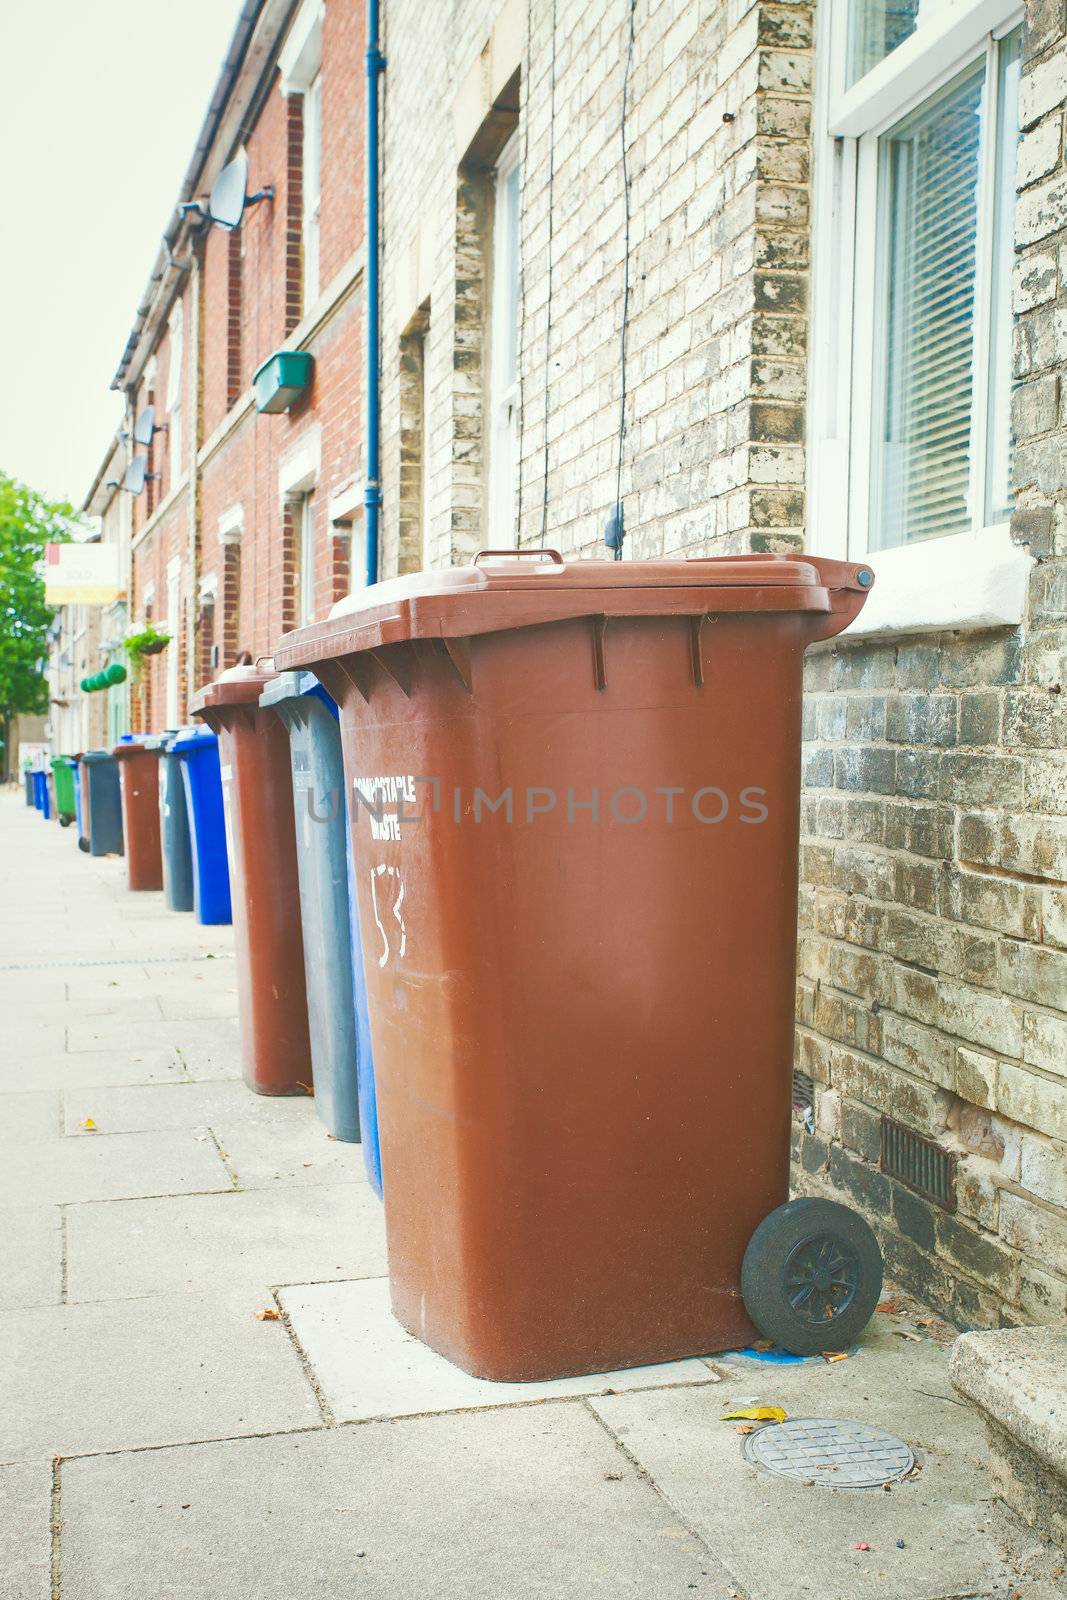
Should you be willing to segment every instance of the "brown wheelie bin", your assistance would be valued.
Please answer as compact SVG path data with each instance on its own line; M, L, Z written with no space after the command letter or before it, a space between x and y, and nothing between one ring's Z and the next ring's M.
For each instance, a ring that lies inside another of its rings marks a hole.
M311 1093L313 1086L294 826L293 792L288 733L274 711L259 708L259 697L275 673L249 666L231 668L193 697L189 709L218 734L237 962L238 1002L244 1080L255 1092L268 1095Z
M840 1206L805 1223L805 1201L788 1204L803 650L838 632L860 611L871 569L826 560L765 556L637 563L571 560L543 551L485 552L469 567L390 580L341 601L327 621L287 634L274 655L278 669L309 665L339 703L376 1074L393 1311L406 1328L465 1369L491 1379L526 1380L650 1363L734 1347L754 1332L741 1277L760 1225L774 1223L749 1274L798 1324L790 1344L830 1349L873 1309L882 1269L863 1220ZM794 1274L804 1276L799 1309L783 1297ZM804 1294L816 1309L805 1332Z
M124 739L111 750L119 769L128 888L132 891L163 890L163 873L160 826L158 753L138 740Z

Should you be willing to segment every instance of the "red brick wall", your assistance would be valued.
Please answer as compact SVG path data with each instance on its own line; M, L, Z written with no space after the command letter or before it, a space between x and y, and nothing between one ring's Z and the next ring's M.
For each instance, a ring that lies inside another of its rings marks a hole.
M220 667L230 666L239 650L267 655L296 614L296 526L286 517L278 486L279 463L310 427L321 430L321 468L314 488L316 615L323 616L350 586L348 530L337 537L329 522L330 495L362 474L363 304L358 292L328 321L311 346L316 362L312 391L289 415L245 415L200 470L198 502L199 554L198 583L213 575L217 585L213 616L205 616L195 595L202 630L191 662L182 661L182 677L197 688L211 672L210 644L219 645ZM276 76L246 139L251 189L274 184L275 199L252 206L234 234L215 227L206 233L201 248L201 443L215 435L249 385L253 371L285 341L302 316L302 105L299 96L283 97ZM330 0L325 15L322 74L322 156L320 224L320 285L327 287L360 245L363 233L363 19L361 9L341 0ZM136 597L148 581L155 581L155 619L161 620L167 608L166 566L173 553L187 553L188 526L183 495L177 508L153 527L134 553L134 621L142 617ZM153 469L164 475L134 506L135 536L171 491L167 434L159 434L153 452ZM166 702L166 652L146 666L145 716L162 716ZM153 398L163 422L170 344L165 324L157 352ZM218 520L235 504L243 506L244 522L240 543L221 543ZM187 283L183 343L188 361L193 331ZM193 421L189 404L182 419L188 441ZM137 397L138 412L148 400L143 386Z

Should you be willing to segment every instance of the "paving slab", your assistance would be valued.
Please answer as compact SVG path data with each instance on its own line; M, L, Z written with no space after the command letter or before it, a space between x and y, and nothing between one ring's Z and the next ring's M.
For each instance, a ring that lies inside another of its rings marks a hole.
M41 1205L37 1207L19 1206L0 1207L0 1299L5 1306L16 1307L58 1304L61 1293L63 1249L62 1215L58 1206Z
M364 1281L297 1285L281 1290L280 1299L336 1420L347 1421L519 1404L532 1401L594 1394L606 1390L662 1385L714 1383L714 1378L706 1364L696 1359L537 1383L499 1383L470 1376L407 1333L391 1313L387 1279L369 1279Z
M956 1402L948 1382L946 1350L930 1340L901 1342L890 1332L888 1320L880 1316L854 1357L845 1362L782 1366L727 1362L727 1381L712 1391L698 1388L598 1397L589 1402L630 1456L649 1473L675 1510L714 1550L749 1600L944 1600L945 1596L992 1594L1008 1579L991 1530L991 1496L983 1463L984 1443L976 1414ZM902 1437L913 1449L922 1469L916 1477L885 1489L842 1490L771 1476L745 1463L734 1424L719 1420L731 1402L741 1400L783 1405L790 1417L849 1418L874 1424Z
M213 1045L193 1044L183 1035L181 1045L175 1048L174 1057L182 1076L191 1081L217 1081L242 1078L242 1067L240 1047L236 1041L224 1041ZM184 1028L182 1023L171 1023L171 1027L176 1030Z
M72 1057L61 1052L31 1061L7 1062L0 1056L0 1095L5 1098L28 1089L65 1088L75 1089L100 1085L114 1085L155 1082L179 1082L183 1075L180 1060L175 1051L164 1049L143 1050L135 1046L128 1053L116 1051L86 1052Z
M0 1150L29 1141L37 1142L59 1137L61 1129L60 1093L57 1089L45 1090L26 1090L11 1092L5 1098L0 1109Z
M237 1118L246 1113L247 1105L256 1098L241 1081L218 1081L198 1082L183 1080L157 1084L72 1090L64 1096L65 1132L86 1137L81 1126L87 1116L91 1116L101 1131L110 1133L188 1129L203 1129L222 1117Z
M66 1028L64 1023L36 1018L25 1019L10 1015L4 1018L0 1032L0 1069L14 1067L19 1064L63 1053L66 1046Z
M361 1146L331 1139L315 1111L311 1097L270 1098L248 1094L245 1109L239 1114L214 1120L212 1126L240 1188L282 1188L349 1181L361 1184L366 1182Z
M723 1573L579 1404L503 1413L430 1418L278 1439L260 1439L64 1464L63 1600L146 1600L209 1595L321 1597L325 1600L411 1600L420 1595L439 1600L607 1600L726 1595ZM129 1528L137 1527L137 1570L130 1570Z
M235 981L233 958L229 955L213 958L188 959L171 963L131 964L98 969L99 975L71 968L66 975L66 993L69 1000L94 1000L103 988L106 993L131 997L146 993L182 992L187 989L196 992L202 987L233 985Z
M259 1322L254 1313L270 1302L250 1289L208 1297L185 1295L126 1301L4 1311L0 1316L0 1461L48 1459L52 1456L116 1450L317 1426L322 1414L282 1322ZM128 1540L123 1557L130 1564Z
M183 1023L191 1019L237 1019L237 997L231 981L230 987L217 989L205 987L200 991L190 985L180 992L159 994L156 999L162 1015L165 1019Z
M146 1020L137 1026L135 1038L131 1038L131 1030L128 1024L101 1018L70 1024L67 1029L67 1049L73 1054L86 1051L125 1050L134 1042L147 1048L176 1048L182 1051L199 1047L217 1047L221 1044L239 1045L240 1039L236 1017L209 1019L190 1019L180 1023L159 1019Z
M7 1600L51 1600L51 1468L45 1464L0 1466L0 1594Z
M237 1284L257 1285L264 1291L277 1284L379 1276L387 1271L383 1207L367 1185L348 1183L279 1190L260 1190L67 1207L68 1298L72 1301L111 1300L182 1292L215 1293Z
M6 1152L0 1164L0 1206L107 1201L138 1197L232 1189L231 1179L212 1142L199 1142L190 1132L166 1133L97 1135L82 1139L67 1138L48 1143L24 1144Z

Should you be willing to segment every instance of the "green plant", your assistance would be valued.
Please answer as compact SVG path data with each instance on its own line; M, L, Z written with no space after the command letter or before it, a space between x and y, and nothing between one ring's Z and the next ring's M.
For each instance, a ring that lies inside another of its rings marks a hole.
M171 635L156 628L150 621L140 630L127 635L124 641L124 646L130 665L132 679L136 683L140 682L145 658L161 652L171 641Z
M47 712L49 701L44 666L48 651L47 631L56 612L44 600L44 560L46 543L66 542L81 524L69 504L51 502L7 473L0 472L0 743L0 768L6 762L12 719L22 713L39 714Z

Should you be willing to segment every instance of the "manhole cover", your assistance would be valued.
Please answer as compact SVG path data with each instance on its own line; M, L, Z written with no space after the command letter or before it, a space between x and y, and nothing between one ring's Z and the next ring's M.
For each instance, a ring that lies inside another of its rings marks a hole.
M746 1460L768 1472L807 1482L821 1483L834 1488L856 1488L875 1487L904 1476L914 1464L914 1454L903 1441L884 1430L861 1422L801 1417L760 1429L743 1439L742 1450Z

